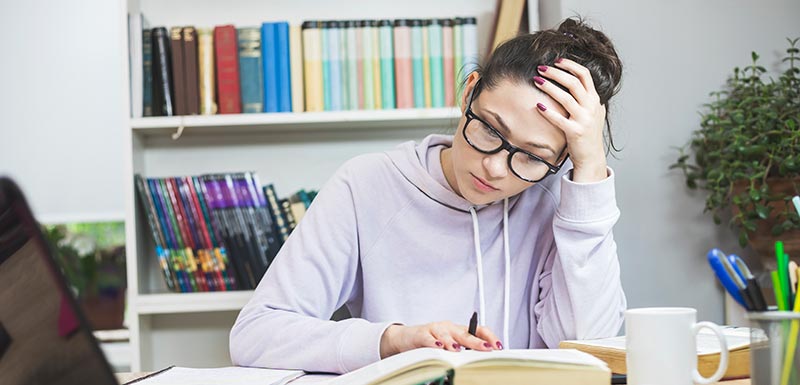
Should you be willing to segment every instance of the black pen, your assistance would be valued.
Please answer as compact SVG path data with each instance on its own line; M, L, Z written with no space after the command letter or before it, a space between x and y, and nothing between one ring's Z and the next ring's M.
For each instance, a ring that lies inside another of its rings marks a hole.
M470 319L468 329L468 333L473 336L476 336L477 324L477 312L473 312L473 313ZM466 349L469 350L469 348Z

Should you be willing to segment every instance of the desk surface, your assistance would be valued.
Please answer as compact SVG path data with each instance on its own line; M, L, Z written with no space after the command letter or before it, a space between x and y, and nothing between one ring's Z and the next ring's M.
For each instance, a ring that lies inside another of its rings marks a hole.
M145 372L141 373L117 373L116 375L118 380L120 384L122 384L147 375L149 372ZM716 384L723 385L750 385L750 379L742 379L740 380L724 381ZM311 381L301 381L305 377L314 377L312 376L305 376L292 383L298 384L307 383L311 383L316 382L311 378L307 378Z

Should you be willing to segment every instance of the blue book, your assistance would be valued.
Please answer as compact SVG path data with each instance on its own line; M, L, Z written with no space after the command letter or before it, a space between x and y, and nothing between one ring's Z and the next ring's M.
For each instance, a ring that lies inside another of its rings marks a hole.
M262 44L263 79L264 87L264 105L263 112L278 112L278 84L277 61L275 53L277 52L276 45L277 41L276 36L276 23L264 22L261 30Z
M275 25L276 43L275 45L276 49L275 56L277 60L278 99L278 112L292 112L292 106L291 81L290 58L289 31L289 26L288 22L277 22Z
M262 60L261 37L261 33L260 29L256 27L250 28L239 28L238 33L239 60L240 68L240 82L242 105L242 109L243 113L261 113L264 109L264 83L262 74L263 68Z
M327 41L328 45L329 71L330 74L329 83L325 85L330 88L330 110L335 111L342 110L342 83L341 68L342 62L340 52L340 23L337 21L330 21L330 28L324 30L328 37Z

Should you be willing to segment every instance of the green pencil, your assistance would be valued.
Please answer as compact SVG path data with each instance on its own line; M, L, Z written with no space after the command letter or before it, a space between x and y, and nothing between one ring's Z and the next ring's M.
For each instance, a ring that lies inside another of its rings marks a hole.
M786 307L785 298L780 282L780 275L778 271L772 271L771 273L772 283L773 281L774 292L778 309L782 311L787 310Z
M779 282L782 292L784 308L780 310L789 310L791 305L789 300L791 292L789 285L788 268L788 257L784 251L784 245L782 241L776 241L775 248L777 263L777 269L779 278Z

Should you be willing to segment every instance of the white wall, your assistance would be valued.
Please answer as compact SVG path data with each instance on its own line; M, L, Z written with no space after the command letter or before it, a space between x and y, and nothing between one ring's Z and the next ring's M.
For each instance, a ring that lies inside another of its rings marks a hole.
M26 194L39 220L45 222L124 219L122 160L123 101L120 86L123 73L117 12L118 2L105 0L53 1L3 1L0 6L0 126L0 174L13 177Z
M612 102L612 123L618 145L624 148L618 159L610 162L617 172L617 198L623 215L615 230L622 265L623 281L631 307L664 305L698 307L700 318L723 322L723 296L705 260L705 252L716 245L729 252L740 252L732 232L725 226L715 227L710 215L702 215L705 195L687 190L681 173L667 171L678 153L670 147L684 145L699 126L699 109L708 99L708 93L722 87L735 66L749 65L751 51L757 51L768 69L775 68L787 45L785 37L800 37L800 2L793 0L674 0L670 1L650 0L542 0L543 27L553 27L555 18L580 14L607 33L613 40L625 66L622 91ZM745 255L752 257L752 252L744 251Z

